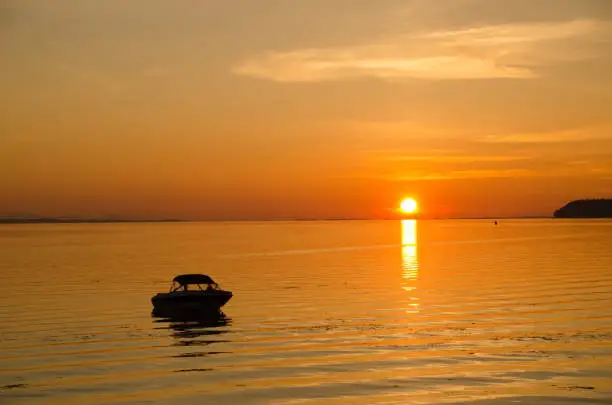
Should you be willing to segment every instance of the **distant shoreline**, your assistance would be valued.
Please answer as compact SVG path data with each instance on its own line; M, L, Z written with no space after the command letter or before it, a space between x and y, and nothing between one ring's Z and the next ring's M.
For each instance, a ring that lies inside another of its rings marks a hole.
M556 218L569 219L599 219L612 218L612 199L598 198L600 199L587 199L575 200L568 203L554 212L553 216Z
M60 218L14 218L0 217L0 225L5 224L103 224L126 223L194 223L205 222L209 223L266 222L328 222L351 221L392 221L411 220L415 219L420 221L461 220L501 221L514 220L549 219L556 219L555 217L549 216L525 216L523 217L458 217L436 218L323 218L319 219L313 218L289 218L267 219L158 219L145 219L141 220L133 219L82 219ZM569 217L559 219L607 219L604 217L597 218L581 217L573 218Z
M397 221L414 219L427 221L432 220L478 220L491 221L541 219L552 219L552 217L542 216L527 216L525 217L472 217L438 218L348 218L294 219L215 219L192 220L172 219L149 219L141 220L119 219L75 219L53 218L0 218L0 224L102 224L125 223L191 223L206 222L210 223L233 222L327 222L350 221Z
M161 219L139 220L109 219L78 219L56 218L0 218L0 224L77 224L84 223L88 224L103 223L147 223L170 222L191 222L177 219Z

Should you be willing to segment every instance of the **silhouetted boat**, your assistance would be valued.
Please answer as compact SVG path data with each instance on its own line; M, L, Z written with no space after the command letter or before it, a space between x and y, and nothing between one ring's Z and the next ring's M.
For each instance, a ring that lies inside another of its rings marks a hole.
M168 317L202 315L215 314L220 313L220 308L228 302L233 296L232 292L223 290L220 287L213 279L206 275L198 274L186 274L177 276L173 279L173 283L168 293L159 293L152 297L153 311L153 316Z

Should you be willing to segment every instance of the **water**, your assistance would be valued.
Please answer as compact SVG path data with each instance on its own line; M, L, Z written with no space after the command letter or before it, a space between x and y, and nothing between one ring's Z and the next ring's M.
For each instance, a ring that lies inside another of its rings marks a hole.
M342 221L322 222L0 225L0 404L449 404L612 404L612 221L508 220L495 227L491 221ZM225 310L227 319L216 322L174 322L151 317L150 297L157 291L166 291L174 274L204 272L235 293Z

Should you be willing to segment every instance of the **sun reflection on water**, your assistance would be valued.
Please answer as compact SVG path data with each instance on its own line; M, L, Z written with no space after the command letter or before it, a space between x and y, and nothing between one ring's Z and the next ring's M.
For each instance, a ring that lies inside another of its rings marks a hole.
M419 266L417 252L417 220L401 220L402 253L403 289L413 294L416 289L415 285L418 278ZM409 299L414 302L409 304L407 312L414 313L419 311L418 297L412 295Z

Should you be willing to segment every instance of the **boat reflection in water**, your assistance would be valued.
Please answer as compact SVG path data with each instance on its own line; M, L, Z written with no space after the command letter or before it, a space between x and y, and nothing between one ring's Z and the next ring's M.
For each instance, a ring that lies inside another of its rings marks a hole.
M223 350L222 346L231 341L223 337L229 333L232 320L220 311L216 314L201 315L196 317L183 316L160 318L154 316L155 329L160 330L166 329L170 331L170 335L175 341L169 346L184 348L171 357L178 358L198 358L211 356L230 352ZM190 371L212 371L210 367L188 367L177 370L177 372ZM198 362L198 366L203 365Z
M401 220L401 227L402 249L402 265L403 289L411 293L409 307L406 312L413 313L419 312L419 298L414 294L416 290L416 284L418 280L419 266L417 254L417 220Z

